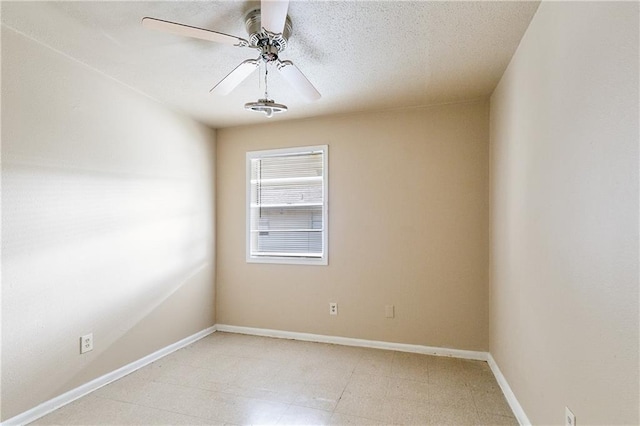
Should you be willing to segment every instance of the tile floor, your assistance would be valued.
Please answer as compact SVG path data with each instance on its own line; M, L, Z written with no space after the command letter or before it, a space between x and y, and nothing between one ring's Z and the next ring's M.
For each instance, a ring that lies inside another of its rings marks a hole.
M378 425L398 424L413 425L518 425L487 364L483 362L389 351L216 332L201 340L92 393L32 423L38 425L86 425L90 424L137 425L197 425L224 424L323 425L327 424Z

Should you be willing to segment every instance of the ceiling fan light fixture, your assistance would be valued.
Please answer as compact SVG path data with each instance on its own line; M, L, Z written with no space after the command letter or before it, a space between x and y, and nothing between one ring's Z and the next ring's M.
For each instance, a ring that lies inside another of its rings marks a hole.
M286 105L276 103L272 100L268 99L260 99L256 102L250 102L245 104L244 108L247 110L263 113L265 114L267 118L271 118L275 113L279 113L286 112L288 108Z

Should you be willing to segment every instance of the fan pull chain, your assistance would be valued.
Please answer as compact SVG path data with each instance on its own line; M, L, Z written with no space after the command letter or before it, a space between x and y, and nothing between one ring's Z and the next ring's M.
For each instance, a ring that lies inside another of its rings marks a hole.
M265 63L265 100L268 100L268 78L267 80L268 72L268 65L269 64Z

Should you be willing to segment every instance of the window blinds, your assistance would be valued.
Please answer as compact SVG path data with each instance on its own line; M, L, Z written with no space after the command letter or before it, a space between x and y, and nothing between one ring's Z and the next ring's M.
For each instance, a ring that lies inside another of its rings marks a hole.
M325 199L326 195L325 174L325 149L293 152L286 150L279 154L271 151L267 154L254 153L248 157L249 165L249 203L248 210L249 254L251 258L268 257L311 259L323 258L325 253Z

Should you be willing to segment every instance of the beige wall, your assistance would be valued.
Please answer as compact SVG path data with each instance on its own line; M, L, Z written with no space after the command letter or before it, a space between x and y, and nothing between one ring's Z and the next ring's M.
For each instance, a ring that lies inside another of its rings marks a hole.
M217 146L217 323L472 350L487 350L488 339L488 101L312 119L219 130ZM250 150L329 144L329 266L246 264L245 257L245 153ZM384 309L385 304L395 304L396 318L387 320ZM338 302L339 316L329 316L328 302Z
M214 324L213 220L214 132L166 109L124 86L3 26L2 35L2 366L1 419L6 420L53 397ZM93 331L95 351L79 355L79 336Z
M491 99L491 243L490 350L532 423L564 425L564 405L572 409L579 424L639 424L639 399L638 190L638 20L638 3L580 2L543 2Z

